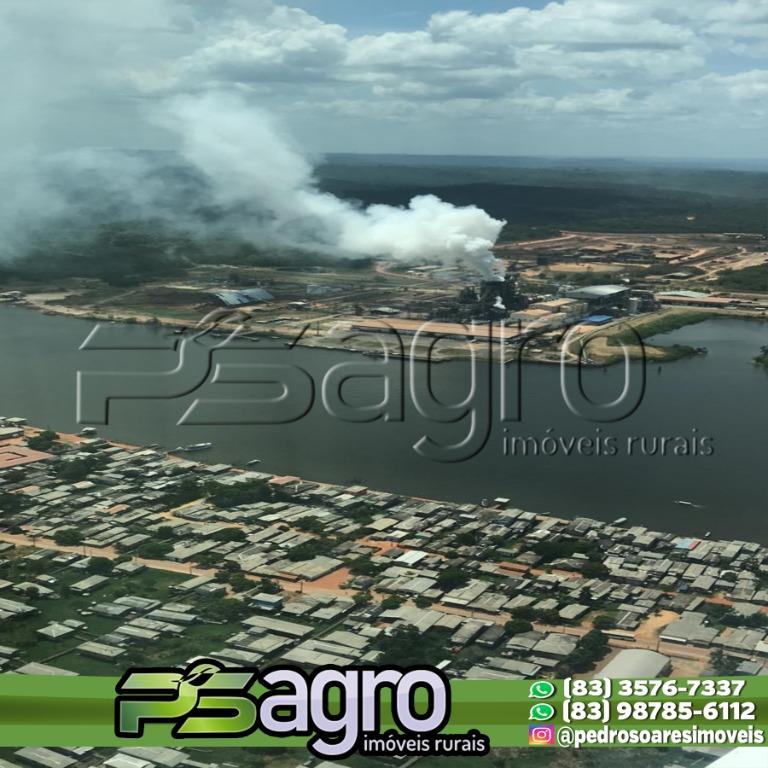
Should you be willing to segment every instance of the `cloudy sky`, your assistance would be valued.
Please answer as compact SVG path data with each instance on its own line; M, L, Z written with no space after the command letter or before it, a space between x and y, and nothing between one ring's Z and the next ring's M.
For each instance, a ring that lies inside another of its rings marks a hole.
M156 104L180 94L230 90L275 115L298 141L312 151L706 158L765 158L768 121L768 0L578 0L513 2L497 0L296 0L287 6L263 0L131 0L127 3L84 0L4 0L0 6L0 64L5 74L0 136L6 147L55 149L80 146L167 147L171 138L152 116Z

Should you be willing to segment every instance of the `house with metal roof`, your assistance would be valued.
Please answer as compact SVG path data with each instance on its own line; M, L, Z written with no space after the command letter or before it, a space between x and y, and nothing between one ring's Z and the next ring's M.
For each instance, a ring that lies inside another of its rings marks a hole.
M595 676L601 678L623 679L636 678L650 679L666 677L671 669L671 658L657 652L645 649L634 648L622 650Z

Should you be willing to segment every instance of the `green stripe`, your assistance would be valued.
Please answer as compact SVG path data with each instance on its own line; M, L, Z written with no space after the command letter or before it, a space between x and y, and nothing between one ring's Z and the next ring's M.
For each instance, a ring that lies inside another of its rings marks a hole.
M132 745L161 746L222 745L287 747L305 745L305 738L279 739L257 732L246 738L236 739L219 738L175 740L170 736L171 724L148 724L143 739L118 739L114 733L115 695L116 678L90 677L37 677L0 674L0 747L38 746L107 746ZM453 703L451 720L444 730L448 733L465 733L474 728L490 737L494 746L528 746L529 707L537 701L528 698L531 681L477 681L453 680L451 686ZM629 728L687 729L696 726L703 729L744 728L750 726L768 728L768 678L748 678L739 701L756 703L756 720L739 723L710 722L701 717L684 722L611 722L612 727ZM558 713L553 725L562 725L562 681L555 681L559 693L548 701L556 707ZM681 701L691 701L695 709L713 701L734 701L699 696L695 699L675 698ZM575 728L598 728L603 724L585 722L571 724ZM385 705L383 728L392 727L391 713ZM675 700L660 696L655 699L627 699L628 701ZM262 689L256 687L253 692L257 697ZM614 696L613 703L624 700Z

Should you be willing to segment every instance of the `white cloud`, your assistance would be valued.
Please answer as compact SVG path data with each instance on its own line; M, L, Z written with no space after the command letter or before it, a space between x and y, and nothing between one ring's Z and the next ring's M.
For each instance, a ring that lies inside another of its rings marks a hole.
M477 14L464 10L433 15L425 29L354 37L339 26L326 23L303 11L277 7L257 20L242 21L214 30L211 39L180 62L177 86L186 87L196 80L251 84L332 81L348 92L335 97L398 100L504 99L514 96L522 86L537 88L544 94L560 81L578 92L602 91L706 73L707 43L688 20L668 11L665 3L647 0L630 3L607 0L569 0L551 3L539 10L517 7L503 13Z
M456 10L435 14L422 28L360 35L322 18L322 2L311 3L314 13L266 0L134 0L117 8L100 0L35 0L5 0L0 7L0 66L15 75L6 79L0 136L56 142L63 139L56 120L63 122L68 141L105 144L115 134L122 143L149 143L155 129L141 119L145 103L166 95L195 93L213 87L237 92L290 118L294 125L323 116L321 135L306 126L301 138L334 139L334 149L353 138L375 149L378 141L392 148L389 125L409 126L400 139L404 151L419 124L421 137L451 137L454 123L460 138L462 120L474 118L500 143L511 122L551 119L564 127L567 121L637 123L640 133L653 123L698 117L702 125L761 119L766 77L754 58L768 54L768 0L698 0L694 3L671 3L667 0L559 0L534 9L518 4L498 14Z
M449 41L443 42L437 41L426 31L403 33L386 33L375 36L363 36L350 41L347 65L351 67L390 70L432 68L453 68L465 61L468 50L464 44Z
M324 78L343 62L347 52L346 30L342 26L327 24L299 9L276 6L258 21L240 19L194 53L180 61L180 68L187 81L198 77L215 81L258 82L278 82L288 80L311 81Z
M704 16L704 29L709 34L731 39L752 38L768 38L768 0L731 0L731 2L716 3L706 10Z
M464 10L435 15L428 24L434 39L462 41L482 39L486 44L502 50L511 45L556 44L568 49L614 49L624 47L631 49L642 48L653 50L665 47L679 48L692 42L695 36L691 30L685 26L660 20L641 3L609 2L602 0L568 0L562 3L550 3L540 10L518 7L503 13L476 15Z

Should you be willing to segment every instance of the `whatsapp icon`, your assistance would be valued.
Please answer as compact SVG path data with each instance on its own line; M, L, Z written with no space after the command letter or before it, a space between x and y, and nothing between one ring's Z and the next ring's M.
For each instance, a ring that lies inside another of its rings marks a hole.
M548 681L538 681L531 684L529 694L529 698L544 699L552 697L556 692L556 688L554 684Z
M550 720L555 717L556 711L552 705L547 703L540 703L532 705L528 719L538 721L545 721Z

